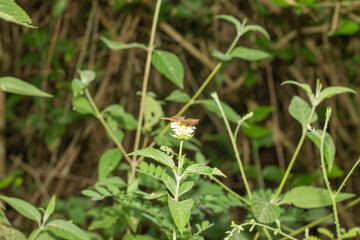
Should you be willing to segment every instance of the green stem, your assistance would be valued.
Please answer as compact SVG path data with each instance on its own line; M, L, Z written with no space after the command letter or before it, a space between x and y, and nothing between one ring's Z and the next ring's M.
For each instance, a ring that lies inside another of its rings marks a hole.
M360 158L359 158L348 174L337 191L335 195L335 199L336 197L341 191L348 179L355 169L360 162Z
M238 198L249 206L251 206L251 202L250 202L232 190L224 184L219 180L213 176L210 178L213 180L227 191L231 193L233 195Z
M332 204L335 221L336 229L338 240L339 240L343 239L341 238L340 225L338 215L336 203L335 194L332 192L329 180L328 179L325 163L324 154L324 142L326 131L330 116L329 111L328 109L327 111L327 115L326 119L321 138L320 151L320 155L322 170L324 180L330 196Z
M155 10L151 31L149 44L147 50L147 57L145 66L145 70L143 79L142 92L140 106L138 119L138 123L133 151L137 151L139 147L143 120L144 108L144 104L146 96L147 88L149 79L151 63L152 54L154 49L154 42L157 25L159 14L161 4L161 0L157 0ZM132 161L136 162L136 155L135 154Z
M236 141L232 132L231 129L230 125L222 107L219 99L217 94L213 92L212 96L216 102L221 113L222 117L224 121L233 147L238 165L240 170L241 174L247 193L251 202L252 198L252 194L249 186L247 180L245 172L243 166L238 149L236 145Z
M36 239L41 232L43 228L41 226L37 231L35 235L28 240L36 240Z
M181 173L181 169L183 164L183 161L181 160L183 145L183 140L180 141L179 151L178 160L179 158L177 171L175 175L176 181L175 197L175 201L178 202L179 200L179 190L182 177ZM173 236L173 240L176 240L176 225L174 222Z
M307 125L310 124L312 118L315 111L316 106L313 106L308 120L306 125L304 126L303 127L302 131L302 135L301 137L294 153L288 167L282 180L275 196L273 200L274 203L281 193L286 181L288 178L296 159L299 153L306 136L307 130Z
M96 116L100 121L106 130L110 137L121 152L130 165L132 164L132 162L127 153L122 145L118 140L109 126L106 122L96 105L92 98L90 93L88 89L85 89L85 94L90 104L94 111Z

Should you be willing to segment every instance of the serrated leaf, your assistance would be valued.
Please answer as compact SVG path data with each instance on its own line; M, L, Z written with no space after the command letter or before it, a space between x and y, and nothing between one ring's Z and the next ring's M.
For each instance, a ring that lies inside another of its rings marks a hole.
M129 227L131 228L132 232L134 232L135 233L140 222L142 216L140 211L136 209L132 208L124 208L123 211L124 211L124 215Z
M230 54L231 57L239 58L244 60L251 61L256 61L261 60L267 58L271 57L270 56L269 54L261 50L255 49L251 49L244 47L243 47L239 46L241 47L236 47Z
M203 100L199 100L195 101L195 104L202 104L210 111L216 114L216 115L220 117L222 116L220 111L215 100L209 99L205 99ZM240 116L227 104L221 101L220 100L221 105L228 120L235 123L239 120L240 120Z
M162 179L164 183L167 188L173 195L174 197L176 194L176 181L174 173L167 167L163 173L162 178Z
M139 48L147 51L147 47L143 44L139 43L129 43L129 44L122 42L117 41L113 41L103 36L101 36L100 39L104 42L107 47L113 50L124 50L136 48Z
M111 196L111 193L106 189L98 185L94 187L96 188L95 189L102 195L106 197Z
M213 171L213 169L203 164L192 164L185 169L184 174L196 174L211 175Z
M194 200L193 199L189 199L179 202L173 200L169 195L168 200L168 205L172 216L174 220L175 224L180 232L183 233L184 228L188 222L190 218L190 216L191 210L194 204Z
M182 64L178 57L174 54L170 52L159 50L155 50L152 57L151 61L153 65L159 72L163 74L173 83L182 89L184 85L184 69Z
M319 102L322 102L325 98L329 98L335 95L343 93L351 93L355 94L357 93L353 90L349 88L345 87L336 86L334 87L328 87L324 89L320 92L319 98Z
M46 225L46 229L48 230L57 236L63 238L71 240L89 240L88 236L85 233L85 232L75 225L69 222L62 220L54 220L52 221Z
M177 90L172 91L165 99L167 101L180 102L184 103L182 102L188 102L190 99L189 95L177 89Z
M98 171L98 180L102 180L104 179L116 168L122 157L122 155L119 149L115 148L116 149L111 149L106 151L101 157L99 162Z
M150 158L161 163L166 166L172 169L175 169L175 165L173 159L169 156L163 152L159 150L152 148L145 148L147 149L142 149L131 153L127 155L138 155Z
M4 20L18 24L26 27L33 28L37 28L36 26L30 25L32 24L32 20L31 19L23 9L13 0L0 0L0 18L4 19Z
M220 60L221 61L229 61L233 58L229 55L225 54L221 52L216 49L214 49L213 53L212 51L212 56Z
M151 96L146 96L144 104L144 120L143 131L147 132L151 132L153 127L160 121L160 116L161 118L164 114L160 103Z
M23 95L41 97L53 97L53 95L47 93L41 90L29 83L14 77L6 76L0 78L0 90L10 93L18 94Z
M317 208L322 207L330 206L332 204L328 189L309 186L300 186L292 189L286 193L282 199L279 204L292 204L297 207L305 209ZM355 196L355 194L349 193L339 193L336 198L336 202L340 202Z
M298 121L299 121L303 128L306 128L307 126L311 111L311 108L307 102L301 98L297 96L294 96L292 99L288 110L291 116L292 116ZM317 120L317 116L315 112L310 122L311 123L316 121Z
M328 168L327 171L331 171L332 169L336 150L335 145L330 134L326 133L325 132L324 147L324 154ZM316 131L320 136L310 131L311 132L307 132L306 135L318 148L320 151L321 137L324 131L320 130L316 130Z
M73 102L73 107L75 111L81 114L90 114L94 116L96 116L96 115L90 104L86 98L82 97L76 97L78 98L74 98L72 104Z
M270 41L270 37L267 31L262 27L258 25L249 25L245 26L245 27L243 31L245 33L249 31L256 31L262 33L267 39L268 40Z
M34 206L27 202L23 200L15 198L3 196L0 196L0 199L4 200L4 201L12 207L18 212L22 215L28 218L37 222L40 227L41 221L41 214Z
M181 183L179 190L178 196L180 197L182 195L191 190L194 185L194 182L192 181L183 181L185 182Z
M280 207L265 200L260 198L253 198L251 205L251 210L253 214L256 219L257 220L262 223L267 224L275 222L275 220L279 218L281 210Z
M231 23L235 26L237 33L239 34L241 30L241 22L239 20L232 16L228 15L219 15L214 18L221 19L222 19Z

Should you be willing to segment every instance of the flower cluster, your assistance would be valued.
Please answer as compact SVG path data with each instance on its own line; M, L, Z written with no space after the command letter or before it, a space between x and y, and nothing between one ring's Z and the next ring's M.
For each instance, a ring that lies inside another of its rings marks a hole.
M171 126L170 126L173 131L173 134L171 134L172 136L181 140L185 140L190 139L194 135L196 127L182 122L175 122L175 121L171 123Z

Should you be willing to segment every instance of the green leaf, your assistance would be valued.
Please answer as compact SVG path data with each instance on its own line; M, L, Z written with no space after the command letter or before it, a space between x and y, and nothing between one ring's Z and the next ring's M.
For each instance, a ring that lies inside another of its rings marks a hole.
M231 57L239 58L244 60L251 61L256 61L261 60L267 58L271 57L270 56L269 54L261 50L245 48L240 46L241 47L236 47L230 54Z
M137 190L138 190L139 183L137 179L133 179L128 186L126 192L128 193L126 194L131 194L135 192Z
M221 113L219 109L215 100L210 99L206 99L204 100L199 100L195 101L195 104L202 104L210 111L221 117ZM225 115L228 119L230 121L236 123L239 119L240 121L240 116L227 104L221 101L220 102L222 107L224 111Z
M201 164L192 164L185 169L184 174L196 174L211 175L213 171L213 169L205 165Z
M153 65L158 71L166 76L169 80L182 89L184 85L184 69L181 62L178 57L174 54L170 52L158 50L155 50L151 60Z
M88 236L85 233L85 232L75 225L69 222L62 220L54 220L52 221L46 225L46 229L48 230L57 236L61 238L64 238L70 240L89 240Z
M32 24L32 20L31 19L23 9L18 5L16 3L14 0L0 0L0 18L4 19L4 20L18 24L27 27L31 28L35 28L37 27L30 24Z
M91 114L95 116L97 116L96 115L90 104L86 98L82 97L78 97L73 99L73 107L75 111L81 114Z
M151 132L153 127L160 121L160 116L161 118L164 114L160 103L152 97L150 96L146 96L144 104L144 122L143 131L147 132Z
M104 199L104 197L100 194L99 193L92 190L86 189L87 190L82 190L81 193L86 196L89 197L91 197L93 201L96 201Z
M212 56L220 60L221 61L229 61L233 58L231 56L223 53L215 49L214 50L212 54Z
M295 118L298 122L299 121L303 128L306 128L308 123L308 121L311 111L311 109L307 102L301 98L297 96L294 96L292 99L288 110L291 116ZM310 122L311 123L316 121L317 120L317 116L315 112Z
M154 160L159 162L168 167L172 169L175 169L175 165L173 159L169 156L163 152L159 150L152 148L145 148L147 149L142 149L131 153L127 155L138 155L154 159Z
M197 174L210 175L215 174L213 175L225 176L220 170L216 168L212 168L207 166L203 164L192 164L185 169L184 174Z
M271 134L271 130L269 128L260 126L258 125L246 122L244 122L241 127L243 131L248 137L253 138L260 138L268 135Z
M26 238L24 234L18 230L10 226L11 225L0 224L0 239L9 240L26 240L29 238Z
M327 163L328 169L326 170L331 171L332 168L336 150L335 145L330 134L326 133L325 132L324 147L324 155ZM320 151L321 137L324 131L320 130L316 130L316 132L320 135L320 136L319 136L311 131L306 133L306 135L318 148Z
M98 180L100 181L104 179L116 168L122 157L122 155L119 149L115 148L113 149L107 150L101 157L99 162L98 171Z
M170 95L165 98L166 101L181 102L181 103L188 102L190 99L189 95L179 90L175 90L171 92Z
M27 202L23 200L15 198L3 196L0 196L0 199L4 200L4 201L12 207L18 212L22 215L28 218L37 222L40 227L41 221L41 215L39 211L34 206Z
M311 94L312 94L312 92L311 87L307 84L300 83L296 81L290 80L286 81L285 80L282 84L281 82L281 86L282 86L286 84L290 84L295 85L303 89L306 93Z
M340 27L332 34L335 35L352 35L359 31L360 27L360 26L357 22L351 21L353 20L341 18L339 22Z
M80 72L79 70L80 80L81 82L85 88L93 81L95 80L96 75L94 71L90 70L81 70Z
M100 39L104 42L107 47L113 50L124 50L136 48L139 48L147 51L147 47L143 44L137 43L131 43L127 44L123 42L113 41L103 36L101 36Z
M121 143L124 137L124 134L122 130L118 128L118 122L111 116L106 116L106 121L113 134L114 134L116 139ZM109 134L107 131L107 135L109 136Z
M324 89L320 92L319 99L319 103L323 101L325 98L329 98L335 95L343 93L347 93L347 92L355 94L357 93L353 90L349 88L345 87L335 86L337 87L328 87Z
M253 112L253 116L247 121L251 122L260 122L266 119L273 111L273 107L271 106L260 106L258 107L251 112Z
M235 26L237 33L239 34L241 30L241 22L239 20L232 16L228 15L219 15L214 18L221 19L227 21L231 23Z
M56 201L56 197L57 196L53 195L45 211L49 216L54 212L55 208Z
M111 185L115 185L121 187L123 187L127 184L124 181L124 180L117 176L112 176L114 177L109 177L107 178L96 182L95 186L105 186L111 184Z
M169 191L175 196L176 192L176 181L175 176L171 169L167 167L163 173L162 178L162 180Z
M330 206L332 203L327 189L309 186L300 186L292 189L285 194L284 197L279 204L292 204L297 207L305 209L317 208L322 207ZM340 202L353 197L357 195L350 193L339 193L336 198L336 202Z
M133 130L137 128L137 121L132 114L125 112L124 108L120 105L116 104L114 104L105 108L102 112L105 117L108 114L112 116L122 128L129 130Z
M243 31L245 33L251 31L256 31L262 33L267 39L268 40L270 41L270 37L267 31L262 27L258 25L249 25L245 26L245 27Z
M71 83L71 88L73 93L73 97L76 98L83 95L84 91L83 91L85 87L84 88L84 84L79 80L81 79L75 78L74 78Z
M0 78L0 90L10 93L11 93L30 96L47 97L53 97L53 95L47 93L39 89L31 84L17 78L8 76L6 76ZM8 0L6 1L10 1L12 0Z
M253 198L251 205L251 210L255 218L261 223L267 224L275 222L275 220L279 218L281 210L280 207L267 201L263 199L259 198L255 197L257 198Z
M191 190L194 185L194 182L192 181L183 181L185 182L181 183L179 190L178 196L180 197L182 195Z
M174 201L169 195L168 200L168 204L171 214L178 229L182 234L184 229L190 218L190 216L191 210L194 204L194 200L192 199L188 199L180 202Z

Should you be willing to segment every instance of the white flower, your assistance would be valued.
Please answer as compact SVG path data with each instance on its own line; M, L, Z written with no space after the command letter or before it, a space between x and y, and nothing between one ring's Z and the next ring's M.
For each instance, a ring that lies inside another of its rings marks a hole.
M170 127L173 131L174 134L171 134L172 136L181 140L186 140L190 138L194 135L196 127L182 122L172 122Z

